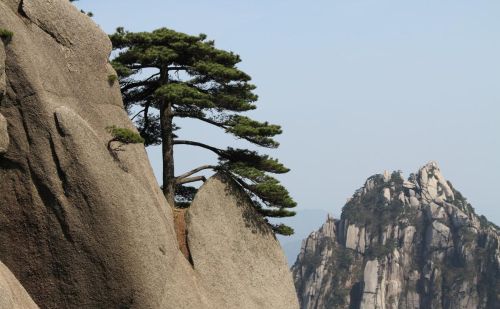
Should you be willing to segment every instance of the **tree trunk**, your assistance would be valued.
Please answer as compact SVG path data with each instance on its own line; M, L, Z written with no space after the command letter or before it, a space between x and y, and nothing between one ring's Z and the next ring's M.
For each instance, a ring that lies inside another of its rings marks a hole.
M172 104L164 99L161 99L160 104L160 120L161 126L162 148L163 172L163 192L166 199L171 207L175 207L175 182L174 171L173 142L173 117ZM166 85L168 82L168 69L163 69L160 73L161 85Z

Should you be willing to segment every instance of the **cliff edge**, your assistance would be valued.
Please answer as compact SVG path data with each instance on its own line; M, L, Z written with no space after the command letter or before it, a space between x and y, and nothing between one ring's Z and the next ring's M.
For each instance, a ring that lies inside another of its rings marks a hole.
M124 145L116 160L109 152L106 145L111 138L105 128L112 125L134 129L123 107L119 86L108 77L116 74L107 61L112 47L107 37L90 18L80 12L66 0L0 0L0 29L5 30L0 38L0 259L16 277L40 308L223 308L224 300L234 290L214 292L196 268L207 256L196 253L194 268L184 257L178 247L173 225L172 209L166 202L155 179L143 145ZM240 287L248 291L263 289L286 290L282 294L293 298L287 303L297 304L288 272L290 285L278 286L263 282L261 286L248 286L235 275L229 278L238 282L224 282L227 287ZM266 237L258 247L265 252L270 239ZM256 304L243 295L237 303ZM277 276L286 276L287 272L278 272ZM279 248L273 243L273 254ZM194 232L191 242L197 243ZM247 266L234 261L243 269Z

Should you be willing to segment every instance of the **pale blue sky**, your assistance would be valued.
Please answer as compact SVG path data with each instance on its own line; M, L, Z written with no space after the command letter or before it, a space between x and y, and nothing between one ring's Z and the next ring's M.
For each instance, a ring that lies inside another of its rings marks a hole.
M300 204L299 209L327 209L337 217L345 201L370 175L388 170L403 170L406 176L430 160L437 160L445 176L467 197L479 213L500 225L500 212L497 194L500 172L500 1L444 0L440 1L332 0L324 1L266 0L239 1L231 0L136 1L126 0L82 0L76 3L80 7L94 12L94 19L108 34L120 25L131 31L152 30L159 27L167 27L192 34L205 33L216 42L216 46L239 53L243 60L240 67L252 76L260 98L258 110L251 116L283 125L284 133L280 138L281 148L271 152L293 170L280 178ZM234 140L219 131L191 122L184 122L182 136L222 146L235 144ZM211 154L197 149L181 147L175 150L179 173L207 160L215 160ZM155 171L160 174L159 151L153 149L149 151Z

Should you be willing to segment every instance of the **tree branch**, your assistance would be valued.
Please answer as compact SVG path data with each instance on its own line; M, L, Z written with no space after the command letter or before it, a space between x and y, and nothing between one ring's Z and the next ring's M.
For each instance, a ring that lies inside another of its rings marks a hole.
M131 65L128 67L132 70L140 70L144 69L151 68L157 69L157 67L150 65Z
M190 69L188 67L180 66L178 67L168 67L168 71L177 71L182 70L186 70Z
M144 109L144 118L143 116L144 121L144 125L143 129L141 133L144 133L147 129L149 125L149 113L150 103L147 103Z
M131 120L133 120L140 114L146 110L144 109L143 109L137 113L132 117L131 116Z
M228 127L222 123L214 121L210 119L203 117L194 115L190 115L181 113L175 113L173 117L190 118L197 119L204 122L208 123L223 129L227 130ZM258 145L262 147L270 148L274 148L276 147L269 146L263 145L265 144L260 143L251 137L245 136L240 136L233 134L235 136L240 139L243 139L251 143Z
M182 140L174 140L173 144L176 145L186 145L197 146L203 148L204 148L213 152L220 156L224 155L223 154L223 150L217 148L201 143L192 141Z
M175 178L180 180L181 179L186 178L194 174L206 169L212 169L216 168L216 166L210 165L204 165L197 168L183 174Z
M175 180L175 184L178 185L195 182L197 181L201 181L205 182L206 181L206 177L204 176L196 176L194 177L178 179Z
M148 78L139 82L130 83L123 86L121 89L122 92L136 87L147 85L150 81L153 78L159 75L159 73L157 73L152 75Z
M213 125L224 129L227 129L227 127L222 123L217 122L207 118L199 116L191 115L180 113L175 113L174 116L175 116L183 118L192 118L197 119L202 121Z

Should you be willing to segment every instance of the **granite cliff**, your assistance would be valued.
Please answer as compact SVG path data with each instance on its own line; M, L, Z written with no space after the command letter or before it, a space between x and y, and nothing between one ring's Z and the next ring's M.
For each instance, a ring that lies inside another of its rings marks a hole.
M362 188L357 191L344 207L339 221L329 216L323 226L303 241L301 251L292 269L301 307L305 309L320 308L395 308L448 309L499 308L500 300L500 229L482 216L477 215L465 198L442 175L436 163L431 162L405 180L399 172L387 173L370 177Z
M188 242L191 246L192 258L189 262L179 249L173 225L173 213L163 196L153 173L143 146L136 144L124 145L115 158L108 152L107 143L111 138L105 127L113 125L135 130L123 108L119 87L110 77L116 74L108 63L111 47L108 38L90 18L80 12L66 0L0 0L0 262L0 308L104 308L275 308L298 308L293 282L280 246L266 224L252 219L256 214L236 186L219 175L211 179L202 187L187 216L189 221Z

